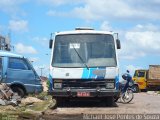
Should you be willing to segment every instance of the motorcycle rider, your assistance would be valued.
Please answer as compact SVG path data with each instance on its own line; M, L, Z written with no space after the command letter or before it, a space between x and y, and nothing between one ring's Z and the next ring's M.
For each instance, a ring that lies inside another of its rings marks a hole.
M127 81L122 91L124 94L129 86L129 82L133 81L132 80L132 75L131 77L130 73L128 69L125 74L122 75L122 78Z
M117 99L115 96L115 103L120 97L122 101L122 102L127 103L128 103L133 99L133 92L128 93L130 94L125 94L127 89L130 87L130 84L128 83L133 82L132 77L130 74L129 70L127 70L126 73L123 74L122 77L125 81L126 79L126 85L125 83L124 87L122 83L120 83L120 89L121 93L119 97ZM132 96L130 96L131 94ZM131 97L131 99L129 98Z

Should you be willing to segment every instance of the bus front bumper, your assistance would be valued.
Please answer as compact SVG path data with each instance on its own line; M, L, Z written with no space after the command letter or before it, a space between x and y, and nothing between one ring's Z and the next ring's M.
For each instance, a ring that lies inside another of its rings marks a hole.
M53 90L48 92L48 94L49 94L56 98L57 97L110 97L114 96L112 97L118 96L120 95L120 91L115 89L98 90L94 89L55 89Z

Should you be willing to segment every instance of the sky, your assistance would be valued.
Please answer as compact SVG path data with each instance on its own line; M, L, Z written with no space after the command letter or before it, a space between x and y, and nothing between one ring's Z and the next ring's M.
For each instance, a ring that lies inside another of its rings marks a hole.
M160 0L33 0L0 0L0 34L5 36L9 34L11 39L11 43L14 47L13 51L19 54L21 54L27 57L32 61L35 68L38 73L41 74L40 68L44 68L42 73L45 77L48 75L50 59L50 53L51 51L48 46L51 33L62 31L73 30L77 27L91 27L97 30L103 30L117 32L119 33L119 38L121 41L122 50L118 50L118 54L120 67L120 73L125 72L127 68L133 74L135 69L148 69L149 65L160 64L160 13L159 15L160 7Z

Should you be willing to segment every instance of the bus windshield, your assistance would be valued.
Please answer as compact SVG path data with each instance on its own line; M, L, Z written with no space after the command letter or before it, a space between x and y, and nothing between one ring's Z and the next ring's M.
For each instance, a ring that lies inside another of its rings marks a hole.
M85 65L88 67L113 67L117 66L116 57L115 46L113 36L108 34L68 34L66 35L57 35L55 39L53 54L52 65L54 67L85 67Z

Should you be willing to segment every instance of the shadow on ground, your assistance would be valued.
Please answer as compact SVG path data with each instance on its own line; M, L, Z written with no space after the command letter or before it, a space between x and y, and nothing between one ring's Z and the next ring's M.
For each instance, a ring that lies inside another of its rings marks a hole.
M79 101L75 100L77 101L72 100L74 101L66 101L58 106L56 106L53 108L59 107L63 108L68 107L74 108L79 107L83 107L81 108L88 107L118 107L117 103L113 102L115 103L112 103L112 104L105 101L101 101L89 100L90 101L86 100L88 101L81 101L83 100Z

